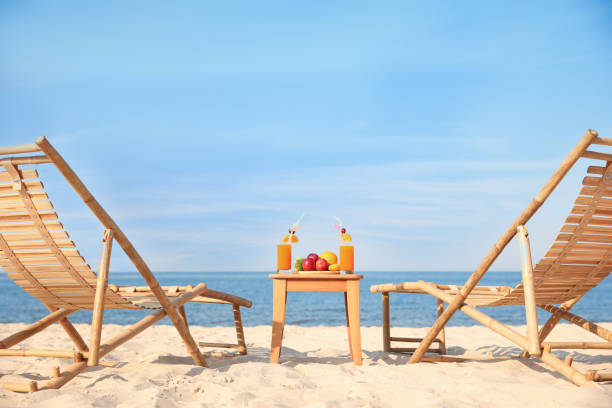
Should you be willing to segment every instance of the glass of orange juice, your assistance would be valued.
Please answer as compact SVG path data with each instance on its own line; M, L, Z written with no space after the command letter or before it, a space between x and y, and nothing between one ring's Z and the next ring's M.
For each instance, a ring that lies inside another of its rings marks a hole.
M340 269L345 271L354 272L354 245L340 245Z
M291 244L287 243L288 244L277 244L277 268L280 272L280 270L291 270Z

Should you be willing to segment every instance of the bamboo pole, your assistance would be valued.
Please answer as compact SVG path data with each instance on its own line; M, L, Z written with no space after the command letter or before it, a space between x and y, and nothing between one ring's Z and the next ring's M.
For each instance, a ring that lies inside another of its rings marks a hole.
M52 376L54 378L59 378L61 375L60 367L59 366L55 366L53 367Z
M0 384L2 387L13 392L28 393L34 392L38 390L37 383L36 381L30 381L30 382L26 384L14 383L4 383Z
M612 343L608 342L547 342L543 344L549 345L553 349L612 349Z
M539 357L542 361L550 366L575 384L579 386L593 385L593 381L588 381L584 375L569 365L565 365L563 361L559 359L551 353L544 350Z
M537 356L541 355L541 351L538 334L537 310L535 296L535 290L532 260L527 228L523 225L519 225L517 229L521 261L522 277L524 292L525 309L527 328L527 337L529 344L528 352L532 355Z
M589 129L560 165L540 191L495 244L484 258L458 294L454 296L451 301L447 301L448 305L446 309L434 324L410 359L409 363L418 363L440 331L452 316L461 306L466 298L514 236L519 225L524 225L544 202L592 142L598 135L596 131Z
M445 330L445 328L443 327L438 334L437 338L433 341L435 342L437 340L439 343L439 353L442 354L446 354ZM440 299L436 298L436 311L438 318L443 313L444 309L444 302Z
M10 161L14 165L23 165L38 164L42 164L51 163L50 159L43 155L38 155L34 156L9 157L1 159L3 160Z
M539 306L552 313L555 312L560 312L562 318L577 325L590 332L600 337L609 342L612 342L612 332L604 328L581 317L566 311L562 311L562 310L552 305Z
M595 373L594 378L593 380L597 382L602 381L612 381L612 373Z
M611 161L612 159L612 155L610 154L586 150L582 155L582 157L587 158L601 160L607 161Z
M382 313L383 335L383 351L387 352L391 351L390 320L390 301L388 292L382 292Z
M233 313L238 345L239 354L246 355L247 351L244 332L241 315L240 306L236 304L232 304Z
M414 338L402 337L398 337L390 336L390 341L395 342L421 342L422 340L422 338ZM440 343L442 341L439 339L435 339L434 342L436 342Z
M0 349L0 356L25 357L41 357L64 358L74 358L76 354L83 354L88 355L88 353L78 352L66 350L57 350L35 349Z
M0 155L15 154L24 153L37 152L41 150L38 145L34 143L30 144L26 144L16 145L10 146L0 147Z
M597 137L593 142L593 144L603 145L612 146L612 138L605 138Z
M198 342L198 345L201 347L222 348L238 349L239 348L238 344L223 343L205 342Z
M90 353L88 360L88 366L96 366L99 361L99 349L101 338L101 334L103 321L105 296L108 283L108 277L113 238L113 233L111 229L106 229L103 235L101 255L98 273L96 292L94 302L91 330Z
M573 362L573 357L569 355L567 355L564 360L564 364L568 366L571 366Z
M47 155L85 203L92 211L106 228L113 230L115 239L136 267L167 314L185 343L196 365L207 366L205 361L188 329L185 325L178 312L160 287L159 283L143 259L120 228L93 196L76 174L43 135L35 140L36 145Z
M72 313L77 310L72 309L59 309L27 327L24 329L0 341L0 349L4 349L9 348L34 335L43 330L52 324Z

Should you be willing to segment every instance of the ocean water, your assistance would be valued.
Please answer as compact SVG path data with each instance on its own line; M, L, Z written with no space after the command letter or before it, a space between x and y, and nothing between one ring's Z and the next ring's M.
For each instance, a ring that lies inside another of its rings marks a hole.
M163 272L155 274L162 285L184 285L204 282L212 289L233 293L253 301L253 307L249 309L242 308L243 323L248 326L272 324L272 281L268 277L269 273L242 272L224 273L207 272L203 273ZM286 324L309 326L329 325L345 325L344 299L342 293L300 293L290 292L287 301ZM466 281L471 272L363 272L364 278L361 282L361 326L381 326L381 295L369 293L369 287L374 284L422 280L461 285ZM48 313L45 307L36 299L28 295L4 274L0 272L0 323L34 322ZM392 326L422 327L431 325L435 320L435 300L432 296L415 294L390 294ZM612 306L612 278L609 277L597 287L591 291L573 308L573 312L592 321L610 321ZM229 305L203 304L188 304L186 308L189 324L205 326L233 326L233 318ZM514 306L483 308L486 313L503 322L516 325L525 323L525 316L522 308ZM105 323L130 324L150 313L146 311L120 310L107 310L104 316ZM520 281L521 272L489 272L479 284L513 286ZM108 282L119 285L145 285L138 273L111 273ZM450 325L467 326L479 323L458 311L450 321ZM70 320L76 323L90 323L92 311L78 311L70 316ZM539 321L543 324L549 315L546 311L539 311ZM171 324L166 317L160 324Z

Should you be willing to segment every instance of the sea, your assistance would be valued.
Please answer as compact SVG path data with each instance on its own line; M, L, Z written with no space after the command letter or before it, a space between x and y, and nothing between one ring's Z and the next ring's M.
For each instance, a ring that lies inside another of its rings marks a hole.
M272 281L266 272L157 272L156 276L162 285L195 285L204 281L209 288L238 295L253 301L253 307L242 309L243 324L247 326L270 325L272 321ZM306 326L337 326L346 324L343 293L290 292L287 299L286 324ZM365 277L361 282L360 309L362 326L381 326L381 295L369 293L370 285L384 283L396 283L421 280L461 286L472 272L360 272ZM3 273L0 273L0 323L34 322L48 313L46 308L37 300L27 294ZM392 294L390 296L390 313L392 326L419 327L430 326L435 320L435 300L432 296L417 294ZM571 311L593 322L611 321L612 299L612 278L609 277L589 292ZM211 327L222 326L233 326L233 314L229 305L189 303L186 307L189 324ZM515 325L525 324L524 308L515 306L483 308L484 312L504 323ZM151 312L128 310L106 310L103 322L123 325L133 323ZM488 272L479 284L514 286L521 280L521 272ZM137 272L110 272L109 283L119 285L138 286L146 284ZM448 324L461 327L479 324L461 312L457 312ZM77 311L68 318L75 323L91 323L92 311ZM539 310L539 323L544 323L549 316L547 312ZM172 324L166 317L158 324Z

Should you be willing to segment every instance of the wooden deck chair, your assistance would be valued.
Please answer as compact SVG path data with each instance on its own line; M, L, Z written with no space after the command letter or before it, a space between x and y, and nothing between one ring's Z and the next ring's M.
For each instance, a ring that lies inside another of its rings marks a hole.
M591 144L612 146L612 139L598 137L597 131L589 130L562 163L542 189L496 243L463 286L443 285L424 281L376 285L370 287L372 293L382 293L383 315L383 346L385 351L412 352L410 363L422 361L456 361L461 359L443 355L446 351L444 326L458 309L515 343L524 350L521 357L535 356L577 385L586 385L598 381L612 380L612 374L589 371L585 374L571 366L571 358L562 361L551 353L551 349L612 349L612 332L568 311L589 291L607 277L612 270L612 155L587 150ZM574 164L580 157L602 160L606 165L589 167L575 204L551 247L538 264L533 268L527 231L525 224L544 202ZM390 292L431 294L437 299L437 320L424 338L404 338L392 337L390 332L389 297ZM505 287L475 286L513 237L518 234L522 271L522 283L513 288ZM525 336L481 312L476 306L520 305L525 307L527 331ZM567 320L604 339L604 342L545 342L547 336L561 319ZM536 307L544 309L552 314L548 321L538 330ZM392 348L391 341L421 343L415 348ZM425 352L437 352L443 356L425 356ZM430 348L435 341L438 348Z
M5 388L23 393L40 389L59 388L88 367L97 365L102 357L163 318L168 316L180 335L196 365L207 367L206 361L198 346L234 348L241 354L247 354L239 307L251 307L251 302L237 296L212 290L203 283L185 287L161 287L145 262L119 227L90 193L78 177L45 137L40 137L32 144L0 148L0 250L0 265L12 280L28 293L42 302L51 313L25 329L0 340L0 356L32 356L73 358L75 363L62 370L55 366L52 378L40 386L35 380L27 384L0 384ZM106 228L102 238L102 253L97 276L79 253L60 222L38 176L36 168L20 168L52 162ZM232 305L239 344L209 343L196 344L189 330L184 305L188 302L220 303ZM120 287L108 284L109 265L113 240L120 245L147 283L147 287ZM36 350L16 349L12 347L46 328L58 321L76 346L76 350ZM104 309L155 309L152 313L112 338L100 344ZM84 309L93 310L91 329L91 340L88 346L67 318L71 313ZM42 151L43 155L25 156L19 154Z

